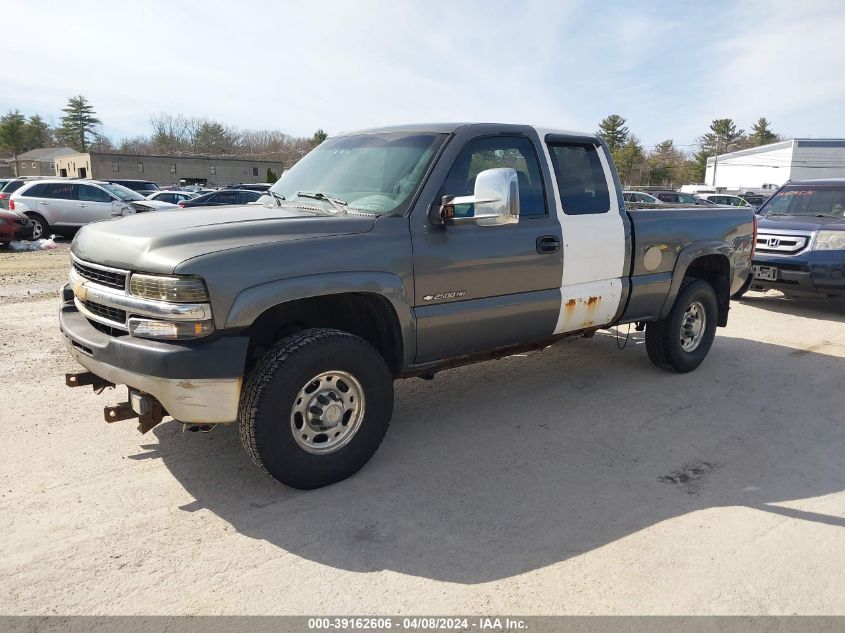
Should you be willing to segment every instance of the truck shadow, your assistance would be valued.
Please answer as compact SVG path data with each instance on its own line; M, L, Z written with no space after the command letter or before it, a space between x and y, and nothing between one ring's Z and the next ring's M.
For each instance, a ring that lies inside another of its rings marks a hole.
M749 292L740 301L745 304L774 313L845 323L845 299L829 299L825 300L811 299L795 299L787 298L778 294L768 294Z
M444 372L431 381L398 381L394 422L381 449L358 476L312 493L295 491L272 482L246 459L234 428L221 428L207 435L181 434L174 424L155 429L158 444L148 446L196 499L182 510L209 509L245 535L264 540L298 556L332 567L361 572L384 570L459 583L488 582L541 568L602 546L673 517L718 506L744 506L794 519L845 527L845 518L771 505L845 490L843 418L845 359L816 352L794 355L794 349L720 335L704 365L692 374L672 375L651 367L640 335L633 332L626 351L619 353L613 336L598 336L592 341L570 340L541 352Z

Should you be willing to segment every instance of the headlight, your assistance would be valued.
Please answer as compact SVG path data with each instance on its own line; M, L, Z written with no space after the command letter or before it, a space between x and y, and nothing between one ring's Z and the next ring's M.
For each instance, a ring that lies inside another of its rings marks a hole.
M130 318L128 324L130 335L146 338L176 340L196 338L206 336L214 331L213 321L164 321L152 319L136 318Z
M209 301L209 296L204 282L201 278L137 274L131 274L129 288L130 294L149 299L179 303L203 303Z
M829 231L823 230L818 232L813 249L816 250L845 250L845 231Z

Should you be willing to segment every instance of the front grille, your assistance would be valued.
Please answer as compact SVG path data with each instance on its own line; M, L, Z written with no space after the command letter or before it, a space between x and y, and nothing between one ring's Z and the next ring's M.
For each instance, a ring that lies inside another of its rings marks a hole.
M84 301L83 304L86 309L93 314L112 321L123 324L126 320L126 312L122 310L101 304L90 301Z
M81 277L98 284L122 290L125 290L127 273L113 271L85 264L75 260L73 262L73 268Z
M125 336L129 334L126 331L113 327L107 325L98 321L94 321L93 319L88 319L88 322L97 330L107 335L114 337Z
M810 235L791 235L768 233L759 233L757 237L756 246L756 251L763 252L783 254L794 254L799 252L807 246L810 240Z

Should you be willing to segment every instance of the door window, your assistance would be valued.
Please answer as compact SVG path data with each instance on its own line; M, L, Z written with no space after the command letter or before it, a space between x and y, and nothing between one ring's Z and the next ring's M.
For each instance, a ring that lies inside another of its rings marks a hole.
M78 200L83 201L103 203L107 203L111 201L110 195L105 191L90 185L79 184L78 187Z
M39 183L34 185L25 191L22 195L28 197L49 197L49 185L45 183Z
M524 137L497 137L478 138L467 144L452 166L444 184L443 195L466 196L473 195L476 176L483 170L494 168L512 168L517 172L520 204L520 217L543 216L547 214L544 188L538 159L531 141ZM463 217L471 217L474 211L472 204L455 205L455 215Z
M224 192L218 194L214 196L209 200L209 204L216 205L220 205L237 204L238 200L238 192Z
M607 179L598 154L599 148L593 144L571 143L554 143L549 145L550 154L554 169L564 213L568 215L594 214L607 213L610 209L610 196L607 185Z
M250 191L240 192L240 204L245 204L256 201L262 196L257 192Z
M54 199L77 200L77 195L78 185L69 183L53 183L49 185L49 197Z

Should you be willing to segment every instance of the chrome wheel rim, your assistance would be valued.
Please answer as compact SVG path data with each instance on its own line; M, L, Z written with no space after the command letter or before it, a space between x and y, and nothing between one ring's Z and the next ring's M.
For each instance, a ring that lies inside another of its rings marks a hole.
M686 309L681 320L680 335L680 340L683 350L687 352L691 352L697 349L704 335L706 324L706 317L703 305L699 302L692 302Z
M294 401L290 419L290 426L294 439L301 448L309 453L324 455L339 450L351 441L361 426L365 409L365 397L360 382L352 375L343 371L326 371L312 378L299 391Z
M43 228L39 221L33 221L34 226L33 227L33 232L32 239L40 239L43 232Z

